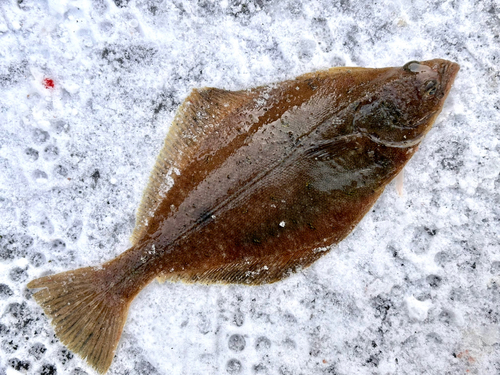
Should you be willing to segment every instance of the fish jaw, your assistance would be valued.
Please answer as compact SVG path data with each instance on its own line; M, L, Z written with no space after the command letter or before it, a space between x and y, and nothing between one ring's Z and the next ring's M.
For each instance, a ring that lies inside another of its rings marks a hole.
M449 92L460 69L460 66L456 63L447 60L443 60L441 66L442 74L442 85L444 85L444 95L441 99L443 103Z
M424 61L419 64L429 67L434 75L437 75L440 83L438 92L434 95L436 95L435 111L429 117L424 125L425 129L422 131L421 138L425 136L432 127L436 119L441 112L445 101L451 89L455 79L460 69L459 64L448 60L440 59L434 59L432 60Z

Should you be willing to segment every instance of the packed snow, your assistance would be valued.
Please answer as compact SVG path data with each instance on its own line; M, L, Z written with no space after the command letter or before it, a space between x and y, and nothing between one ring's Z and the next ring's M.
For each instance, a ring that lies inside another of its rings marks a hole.
M457 62L462 66L441 114L405 171L402 196L392 183L351 235L311 267L275 284L260 286L211 286L153 282L133 301L110 374L194 375L199 374L482 374L500 374L500 7L496 1L383 0L379 1L212 0L0 0L0 374L94 374L92 368L62 345L25 284L35 277L108 261L128 248L137 206L177 107L193 88L207 86L236 90L292 78L304 73L335 66L398 67L411 60L442 58Z

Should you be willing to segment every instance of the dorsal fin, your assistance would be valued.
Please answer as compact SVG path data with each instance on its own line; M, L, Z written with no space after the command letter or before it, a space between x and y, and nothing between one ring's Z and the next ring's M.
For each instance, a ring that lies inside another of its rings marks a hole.
M165 140L164 146L160 152L150 176L148 185L143 194L142 200L136 214L136 224L131 238L132 244L136 244L143 235L149 221L159 204L166 191L172 184L171 174L182 168L182 161L189 160L189 156L195 153L197 149L196 144L200 144L203 139L217 130L223 118L229 113L236 111L243 105L254 98L255 94L251 90L237 91L230 91L214 88L194 89L179 108Z

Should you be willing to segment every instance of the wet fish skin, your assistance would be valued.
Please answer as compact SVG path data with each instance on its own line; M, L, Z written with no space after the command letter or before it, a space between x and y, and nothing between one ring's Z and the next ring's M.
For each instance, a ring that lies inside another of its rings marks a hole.
M348 235L410 158L440 112L459 66L452 62L437 59L423 62L411 62L400 68L337 68L303 75L294 80L237 92L209 88L193 91L180 108L157 163L140 209L131 249L98 268L89 267L37 279L29 283L28 288L43 288L33 296L49 316L61 341L101 373L105 372L111 363L131 301L155 276L164 280L192 282L260 284L278 281L297 270L308 266L325 253L324 248L339 242ZM165 192L165 179L170 179L170 188Z
M167 278L188 281L259 283L279 280L290 268L307 266L316 256L312 249L333 244L344 238L374 202L385 186L402 168L411 157L439 111L448 85L444 70L449 66L447 62L434 62L432 68L424 64L408 64L421 70L413 73L408 67L375 70L367 69L348 69L337 75L314 74L275 88L260 88L251 93L254 97L241 111L248 114L239 133L233 137L219 134L205 141L183 166L140 242L147 248L155 244L155 248L168 249L160 257L165 260L165 266L155 262L153 273L161 273ZM427 95L425 89L429 81L441 81L440 73L445 81L433 95ZM232 268L237 268L228 276L222 268ZM245 274L259 271L254 279ZM228 124L236 123L229 115ZM247 118L259 118L255 123ZM287 100L297 101L287 105Z

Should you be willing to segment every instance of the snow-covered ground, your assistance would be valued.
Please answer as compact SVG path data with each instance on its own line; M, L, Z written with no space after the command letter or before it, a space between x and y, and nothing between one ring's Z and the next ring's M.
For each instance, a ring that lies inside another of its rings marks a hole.
M281 282L260 287L151 284L134 300L110 374L306 374L500 374L500 69L500 7L496 1L382 0L378 1L330 0L321 1L239 0L214 1L148 0L0 0L0 374L90 374L94 373L78 356L72 356L54 336L53 330L26 288L26 282L43 274L107 262L127 248L141 194L176 109L192 88L206 86L240 89L295 77L303 73L334 66L399 66L411 60L443 58L458 62L462 67L440 117L405 170L405 194L400 198L391 185L350 237L308 269Z

